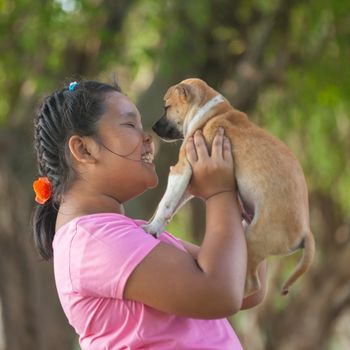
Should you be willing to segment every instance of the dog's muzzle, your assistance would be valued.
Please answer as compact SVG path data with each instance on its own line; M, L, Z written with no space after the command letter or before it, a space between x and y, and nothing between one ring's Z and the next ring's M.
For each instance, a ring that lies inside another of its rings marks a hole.
M164 116L163 116L152 126L152 130L159 136L165 140L174 140L183 139L183 134L177 129L175 125L168 121L168 119Z

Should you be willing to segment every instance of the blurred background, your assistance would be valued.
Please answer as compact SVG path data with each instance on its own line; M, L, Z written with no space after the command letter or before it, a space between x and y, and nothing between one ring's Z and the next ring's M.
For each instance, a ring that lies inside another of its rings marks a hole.
M139 106L145 127L149 128L163 112L162 98L168 87L188 77L200 77L229 99L235 107L246 112L252 120L284 141L298 157L306 174L310 196L311 226L316 238L317 252L312 269L296 283L287 297L280 296L280 287L299 259L300 252L285 258L269 257L268 278L268 293L264 303L253 309L236 314L230 321L247 350L337 350L350 349L350 200L350 60L350 2L342 0L301 1L297 0L43 0L0 0L0 336L0 350L32 350L79 349L77 337L65 318L58 301L53 278L52 262L42 262L35 253L30 234L30 217L35 203L31 185L37 175L33 147L33 114L43 96L77 78L96 79L111 83L116 75L124 91ZM156 139L159 149L156 160L160 181L158 188L127 204L127 215L147 219L151 217L165 189L169 166L175 163L179 144L165 144ZM194 199L180 211L168 228L173 234L197 243L202 241L205 221L202 204Z

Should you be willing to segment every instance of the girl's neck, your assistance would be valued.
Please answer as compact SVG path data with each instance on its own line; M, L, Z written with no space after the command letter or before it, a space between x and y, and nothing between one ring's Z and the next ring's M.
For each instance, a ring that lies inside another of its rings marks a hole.
M75 196L70 194L64 196L61 203L60 208L61 212L61 208L70 209L71 212L82 213L87 214L103 212L112 212L122 214L124 214L124 209L123 204L116 199L110 196L102 194L94 194L87 193L81 194Z
M60 206L58 211L56 223L56 230L73 219L80 216L92 214L108 212L110 213L125 214L123 204L118 202L118 200L107 195L89 192L77 192L73 190L65 194L62 198Z

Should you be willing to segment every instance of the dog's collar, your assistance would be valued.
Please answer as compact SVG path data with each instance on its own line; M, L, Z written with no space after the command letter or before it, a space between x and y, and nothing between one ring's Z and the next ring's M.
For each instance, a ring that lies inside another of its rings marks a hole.
M206 104L199 108L193 117L188 124L188 128L185 122L184 129L184 135L186 136L192 133L197 126L200 121L202 121L203 116L211 109L218 104L221 103L225 101L224 97L220 94L218 94L206 103Z

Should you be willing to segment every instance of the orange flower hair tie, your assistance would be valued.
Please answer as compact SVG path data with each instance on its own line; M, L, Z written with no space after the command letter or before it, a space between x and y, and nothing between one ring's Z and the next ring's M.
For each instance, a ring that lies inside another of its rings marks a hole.
M35 201L40 204L44 204L51 197L52 193L52 185L48 178L46 177L40 177L35 181L33 183L33 188L36 195Z

